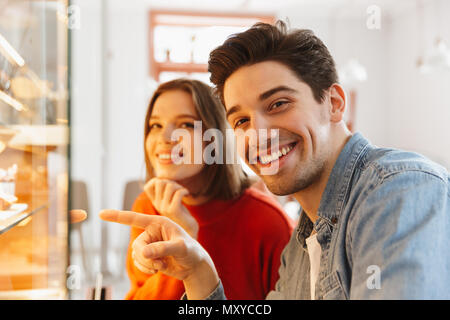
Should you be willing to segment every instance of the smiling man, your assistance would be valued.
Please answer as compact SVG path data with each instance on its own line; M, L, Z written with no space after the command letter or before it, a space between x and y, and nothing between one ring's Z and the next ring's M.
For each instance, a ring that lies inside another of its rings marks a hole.
M280 150L285 148L286 154L269 162L263 162L259 156L258 161L254 164L246 157L246 162L256 173L261 174L261 169L276 162L278 170L276 174L262 175L264 182L272 192L278 195L293 194L313 185L320 185L321 180L326 183L327 170L329 171L345 142L351 135L342 120L343 113L345 106L345 96L341 87L337 83L332 83L326 93L326 102L316 101L311 87L299 79L296 74L282 63L277 61L266 61L240 67L228 77L223 88L223 99L227 106L227 118L232 127L237 131L245 133L249 130L278 130L278 135ZM248 145L247 149L256 148L260 153L271 154L270 150L263 149L271 143L256 146ZM211 62L211 70L215 70L214 62Z
M269 292L268 299L448 299L450 278L450 181L448 173L444 168L415 153L374 147L359 133L351 134L343 120L346 104L345 92L339 84L334 61L325 45L310 30L289 30L280 22L275 25L259 24L244 32L232 36L210 54L209 72L226 109L229 123L240 135L252 130L278 130L280 148L274 157L258 157L255 164L246 155L244 160L258 175L265 166L275 164L279 167L275 174L261 176L270 191L278 195L293 195L302 206L299 223L282 255L276 290ZM223 289L212 262L203 249L174 225L162 219L149 221L133 213L103 212L102 217L107 220L139 224L147 228L149 234L160 236L149 242L144 257L164 262L155 264L161 272L177 272L178 277L183 280L188 298L225 299ZM261 153L272 153L266 150L271 143L258 141L258 146L247 142L246 149L256 148Z

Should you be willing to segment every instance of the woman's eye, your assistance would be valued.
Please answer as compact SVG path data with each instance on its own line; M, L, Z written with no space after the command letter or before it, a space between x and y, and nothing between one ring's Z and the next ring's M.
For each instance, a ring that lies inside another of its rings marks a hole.
M152 130L156 128L161 128L161 125L157 123L152 124L150 126L150 130Z
M247 121L249 120L244 118L242 119L240 119L235 122L234 127L235 128L239 127L240 126Z
M189 122L185 122L187 123L182 123L181 126L181 128L194 128L194 124Z

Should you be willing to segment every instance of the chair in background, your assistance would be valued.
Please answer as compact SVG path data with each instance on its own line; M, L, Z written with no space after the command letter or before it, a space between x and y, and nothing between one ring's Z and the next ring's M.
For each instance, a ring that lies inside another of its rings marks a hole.
M141 180L133 180L126 183L124 192L123 203L122 209L127 211L131 210L132 206L134 202L138 196L143 190L144 182Z
M86 183L82 181L72 180L70 183L71 209L81 209L87 211L88 215L85 221L77 223L71 225L71 229L78 234L79 242L82 261L86 276L87 281L90 282L93 278L90 271L92 267L85 249L83 237L82 227L84 223L88 220L90 216L88 191Z
M131 180L126 183L124 190L123 199L122 210L130 211L132 208L134 202L141 192L143 191L144 181L140 180ZM130 228L125 229L121 228L119 237L123 240L124 247L118 248L119 252L119 257L118 261L119 263L118 270L124 270L125 275L126 273L125 264L128 247L130 236Z

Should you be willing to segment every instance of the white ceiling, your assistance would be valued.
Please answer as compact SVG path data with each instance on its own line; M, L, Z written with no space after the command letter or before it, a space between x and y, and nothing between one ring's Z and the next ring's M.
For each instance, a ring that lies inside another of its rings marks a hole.
M327 17L335 11L339 11L340 16L358 16L365 13L367 8L371 5L378 5L384 14L395 15L400 14L412 9L416 8L418 1L422 1L428 3L439 0L225 0L151 0L106 0L109 6L126 10L135 7L142 7L175 10L209 11L232 12L247 13L245 12L275 14L288 11L294 14L302 14L310 16L322 16Z

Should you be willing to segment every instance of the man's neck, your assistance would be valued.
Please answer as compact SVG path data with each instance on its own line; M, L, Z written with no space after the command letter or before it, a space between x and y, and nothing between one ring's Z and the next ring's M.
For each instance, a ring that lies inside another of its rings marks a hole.
M345 145L351 137L351 133L347 130L344 131L336 141L329 145L336 146L330 154L329 158L328 158L320 176L316 181L306 188L299 191L292 196L299 202L302 208L312 223L315 223L318 217L318 211L323 193L326 187L333 168L341 152Z

